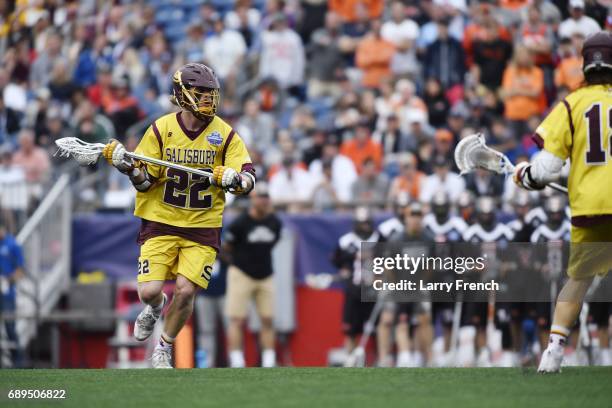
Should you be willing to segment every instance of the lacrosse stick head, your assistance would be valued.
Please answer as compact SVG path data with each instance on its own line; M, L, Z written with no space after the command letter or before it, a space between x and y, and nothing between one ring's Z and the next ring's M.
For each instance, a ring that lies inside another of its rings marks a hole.
M87 143L75 137L66 137L55 140L55 142L58 147L56 154L62 157L73 157L80 165L84 166L91 165L96 163L105 145L98 143Z
M458 143L454 154L456 163L462 174L466 174L478 168L485 169L500 174L507 174L512 173L514 166L505 155L492 149L486 145L485 139L482 133L467 136Z

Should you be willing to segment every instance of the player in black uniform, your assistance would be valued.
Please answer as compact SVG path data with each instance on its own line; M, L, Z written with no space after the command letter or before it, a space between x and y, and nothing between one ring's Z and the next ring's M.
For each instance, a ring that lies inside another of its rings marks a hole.
M340 276L345 280L344 292L345 296L343 310L342 326L345 337L345 349L349 355L357 345L357 337L363 333L364 325L372 312L374 302L361 302L361 285L362 279L359 259L362 241L377 242L378 238L370 211L364 207L360 207L355 210L353 230L341 236L332 258L333 264L338 268Z
M428 236L434 241L441 244L461 242L463 234L468 226L462 217L453 214L450 201L446 193L441 191L434 195L430 204L431 212L424 216L423 222L425 233ZM448 301L437 301L432 303L432 312L434 322L439 322L442 326L444 339L442 351L435 353L435 365L440 366L448 365L445 353L450 352L451 334L453 319L453 312L456 306L452 301L454 297L454 293L448 293ZM449 245L438 245L433 248L434 255L443 258L452 256L452 247ZM435 273L437 281L454 282L456 277L453 271Z
M475 212L476 223L468 227L463 235L464 241L474 244L480 244L481 248L480 254L487 256L489 265L493 264L493 260L497 260L498 270L504 266L504 260L500 255L504 245L513 240L514 233L507 225L497 222L497 206L495 200L488 196L483 196L476 199ZM487 366L491 364L491 354L487 342L487 325L490 319L490 304L472 301L467 303L463 309L463 325L476 327L476 347L478 352L477 365L482 366ZM502 345L503 349L509 349L511 344L509 307L495 307L493 317L497 327L502 331Z

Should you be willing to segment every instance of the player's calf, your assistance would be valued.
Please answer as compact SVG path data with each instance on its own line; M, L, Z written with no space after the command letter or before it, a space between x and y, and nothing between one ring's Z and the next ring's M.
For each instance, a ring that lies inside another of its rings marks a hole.
M134 328L134 336L137 340L142 341L146 340L153 332L155 324L160 317L164 307L167 302L167 296L162 293L162 302L155 306L147 305L137 317Z

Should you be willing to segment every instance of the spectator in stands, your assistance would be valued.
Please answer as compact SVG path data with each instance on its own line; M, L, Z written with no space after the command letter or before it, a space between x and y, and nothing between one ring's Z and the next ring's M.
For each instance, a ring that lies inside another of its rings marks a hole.
M326 142L326 132L320 129L316 129L311 132L309 136L304 142L305 146L303 149L302 160L308 167L313 161L321 158L324 146Z
M434 173L426 178L423 183L419 196L419 200L424 203L430 202L432 198L437 192L442 191L446 192L449 198L452 202L456 201L461 193L465 190L465 181L462 177L455 173L450 171L449 161L441 156L436 156L433 161Z
M323 96L331 96L335 97L339 96L340 90L337 80L344 66L344 59L340 47L340 40L342 32L342 23L338 15L333 12L328 12L325 17L325 26L315 30L312 34L310 43L307 50L309 55L309 68L310 74L308 84L308 98L317 98Z
M565 37L570 38L577 32L581 34L586 38L591 34L595 33L601 30L600 25L595 20L584 13L585 5L584 0L570 0L568 4L570 17L565 20L559 25L558 34L561 39Z
M265 151L271 148L274 141L275 122L273 116L266 112L261 112L260 106L255 99L251 98L246 100L244 104L243 114L235 125L236 129L246 142L248 140L247 147L257 146L257 148Z
M531 6L537 7L540 13L542 20L554 27L557 27L561 21L561 13L557 7L553 2L545 0L532 0ZM526 20L529 12L529 7L526 7L521 10L522 17L521 15L522 20Z
M400 1L395 1L390 5L391 13L391 19L383 23L381 30L381 37L387 41L392 43L396 46L396 51L391 62L391 70L395 76L407 76L413 78L419 74L420 68L420 64L416 56L416 41L419 36L419 27L416 23L406 16L405 5Z
M237 0L234 10L230 10L225 16L225 23L226 27L237 31L242 35L246 44L249 49L254 41L255 35L261 20L261 13L257 8L252 7L251 0Z
M228 335L230 367L245 367L243 349L243 326L246 320L250 302L254 301L257 313L261 323L259 338L262 354L261 363L263 367L272 367L276 365L274 319L274 290L272 256L272 250L281 237L282 222L273 212L265 183L259 183L252 193L248 211L239 216L226 228L224 239L224 252L229 259L227 280L226 315L229 320Z
M571 92L579 88L584 81L584 77L582 69L583 61L581 55L582 43L584 39L581 34L575 34L572 39L568 38L562 38L560 42L558 50L560 61L555 71L555 85L560 88L562 87Z
M368 158L363 162L361 174L352 187L352 192L353 202L362 205L366 205L370 207L376 206L383 207L387 196L389 184L385 175L380 173L373 159Z
M449 163L454 163L454 139L453 135L449 130L442 128L435 131L434 138L434 145L433 156L441 156L445 158Z
M321 175L319 181L314 186L312 194L312 205L314 210L322 211L333 210L342 202L339 199L333 184L333 165L331 160L321 160Z
M53 66L59 63L63 63L65 67L68 66L68 61L62 51L63 39L60 33L56 31L52 31L46 38L44 49L40 55L34 60L30 74L30 85L32 89L36 89L48 86L51 79L51 75L53 70Z
M105 114L109 117L112 122L119 141L125 138L128 128L140 120L142 116L138 100L131 94L129 81L127 77L122 76L113 79L110 90L111 91L102 101L102 106Z
M541 67L543 66L551 67L553 62L552 49L554 42L554 34L552 26L547 22L542 20L540 9L535 5L530 5L528 9L527 17L524 21L520 29L516 35L516 41L522 43L534 56L535 64Z
M353 139L343 142L339 152L350 159L351 159L359 175L362 171L362 167L367 160L371 160L374 164L378 172L382 167L383 154L381 145L379 143L372 139L369 127L366 122L360 122L355 128Z
M294 95L299 95L304 78L305 62L305 55L302 41L295 31L289 28L286 15L278 14L271 21L269 29L265 31L261 34L261 48L259 68L259 74L260 78L274 78L280 85L282 89L287 90Z
M381 24L380 20L374 20L371 24L371 28L363 39L358 44L355 54L355 62L358 68L362 69L362 84L364 87L375 88L380 87L381 81L391 76L391 61L396 51L394 44L381 37Z
M401 130L398 116L395 113L391 113L387 118L387 123L384 130L380 132L376 132L374 135L374 140L380 144L385 160L392 155L410 150L414 150L417 146L409 139L408 135Z
M408 131L407 133L409 142L411 147L420 145L421 143L431 141L435 131L427 122L427 115L421 110L415 109L410 111L407 116Z
M477 42L492 42L499 41L500 46L512 40L508 29L499 23L497 14L490 3L481 2L473 6L471 22L467 25L463 34L463 47L466 54L467 65L471 67L475 60L475 46Z
M23 168L13 163L13 154L10 145L2 145L0 148L0 224L4 219L4 224L8 231L15 234L24 222L29 202L28 186L27 185L25 172Z
M204 31L201 22L193 21L188 27L186 36L176 47L177 53L185 63L191 61L205 61L205 56L202 44L204 41Z
M502 195L504 191L504 182L505 180L503 175L498 175L486 170L478 169L476 171L471 173L466 176L466 189L474 194L475 197L486 196L491 196L498 197Z
M340 15L346 23L352 23L357 21L359 12L361 12L370 19L379 18L382 14L384 7L384 0L369 0L365 1L357 0L329 0L329 9Z
M407 193L412 200L418 200L420 196L421 188L426 176L417 169L417 159L415 155L411 153L404 153L399 156L398 161L400 168L400 174L393 179L389 190L388 201L389 202L395 203L400 196Z
M502 74L512 56L512 45L509 39L506 31L502 30L496 21L492 20L487 26L480 27L482 31L479 36L473 43L473 64L470 70L471 75L476 82L480 83L495 91L502 83Z
M400 79L395 86L395 92L392 98L392 108L398 115L400 119L400 125L403 131L407 133L411 133L411 126L414 121L421 121L426 124L427 120L427 108L425 104L416 94L416 88L414 82L407 79Z
M63 103L67 103L70 99L75 89L75 85L71 79L71 73L66 60L58 60L54 62L49 78L48 87L51 94L51 99Z
M204 57L208 64L215 72L221 81L225 94L229 95L233 95L235 90L236 82L239 78L239 74L247 51L246 44L242 36L237 31L226 28L222 19L218 17L212 21L213 33L206 38L204 42Z
M2 288L2 305L0 313L16 313L16 283L24 277L24 261L22 249L13 236L9 234L1 219L0 220L0 285ZM4 320L4 329L7 338L10 343L8 347L11 353L11 362L13 368L20 368L23 363L23 356L16 328L16 321L13 319Z
M544 78L543 71L534 64L534 59L532 54L526 47L518 46L515 50L515 54L512 63L505 70L503 76L502 92L501 94L505 104L505 118L509 120L516 137L525 133L525 121L532 116L542 114L546 104L544 93Z
M269 193L272 202L277 205L290 205L290 209L293 209L295 205L303 204L309 201L311 197L314 182L309 173L300 163L296 163L295 159L292 154L288 154L283 157L281 166L274 174L270 176Z
M20 119L18 113L12 109L5 106L4 99L0 97L0 145L6 143L10 143L14 144L16 135L20 128Z
M451 20L447 17L443 17L438 20L437 29L437 38L426 50L424 66L425 68L424 76L427 78L434 78L441 84L443 89L448 89L459 84L463 84L465 72L465 56L460 42L449 35L448 26Z
M449 100L444 95L444 89L449 89L445 86L443 87L439 80L433 77L429 77L425 84L425 92L423 98L423 100L426 105L429 116L429 124L433 127L437 128L445 125L450 108Z
M43 149L35 145L35 136L33 130L24 127L19 134L19 148L15 153L13 157L13 164L21 167L25 170L26 180L35 191L35 195L39 196L42 192L42 184L47 180L49 176L50 165L48 153Z
M338 200L343 203L351 201L351 189L354 182L357 178L357 174L354 163L347 157L339 153L338 143L335 138L330 136L328 143L323 148L323 153L321 158L312 162L309 167L309 172L313 180L321 180L323 177L323 163L327 162L331 163L331 181Z

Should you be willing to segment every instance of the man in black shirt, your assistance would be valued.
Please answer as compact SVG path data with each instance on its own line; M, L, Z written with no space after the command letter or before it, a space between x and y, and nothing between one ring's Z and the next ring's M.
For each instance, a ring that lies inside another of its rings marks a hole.
M250 301L254 300L261 323L260 340L262 351L262 367L272 367L276 365L275 346L275 335L273 325L273 312L274 294L272 262L272 249L279 240L282 226L279 218L272 211L266 184L255 189L248 211L237 217L226 230L224 238L224 252L230 264L227 276L226 313L229 320L228 337L230 353L230 366L235 367L244 367L243 342L242 335L243 325L246 319Z

